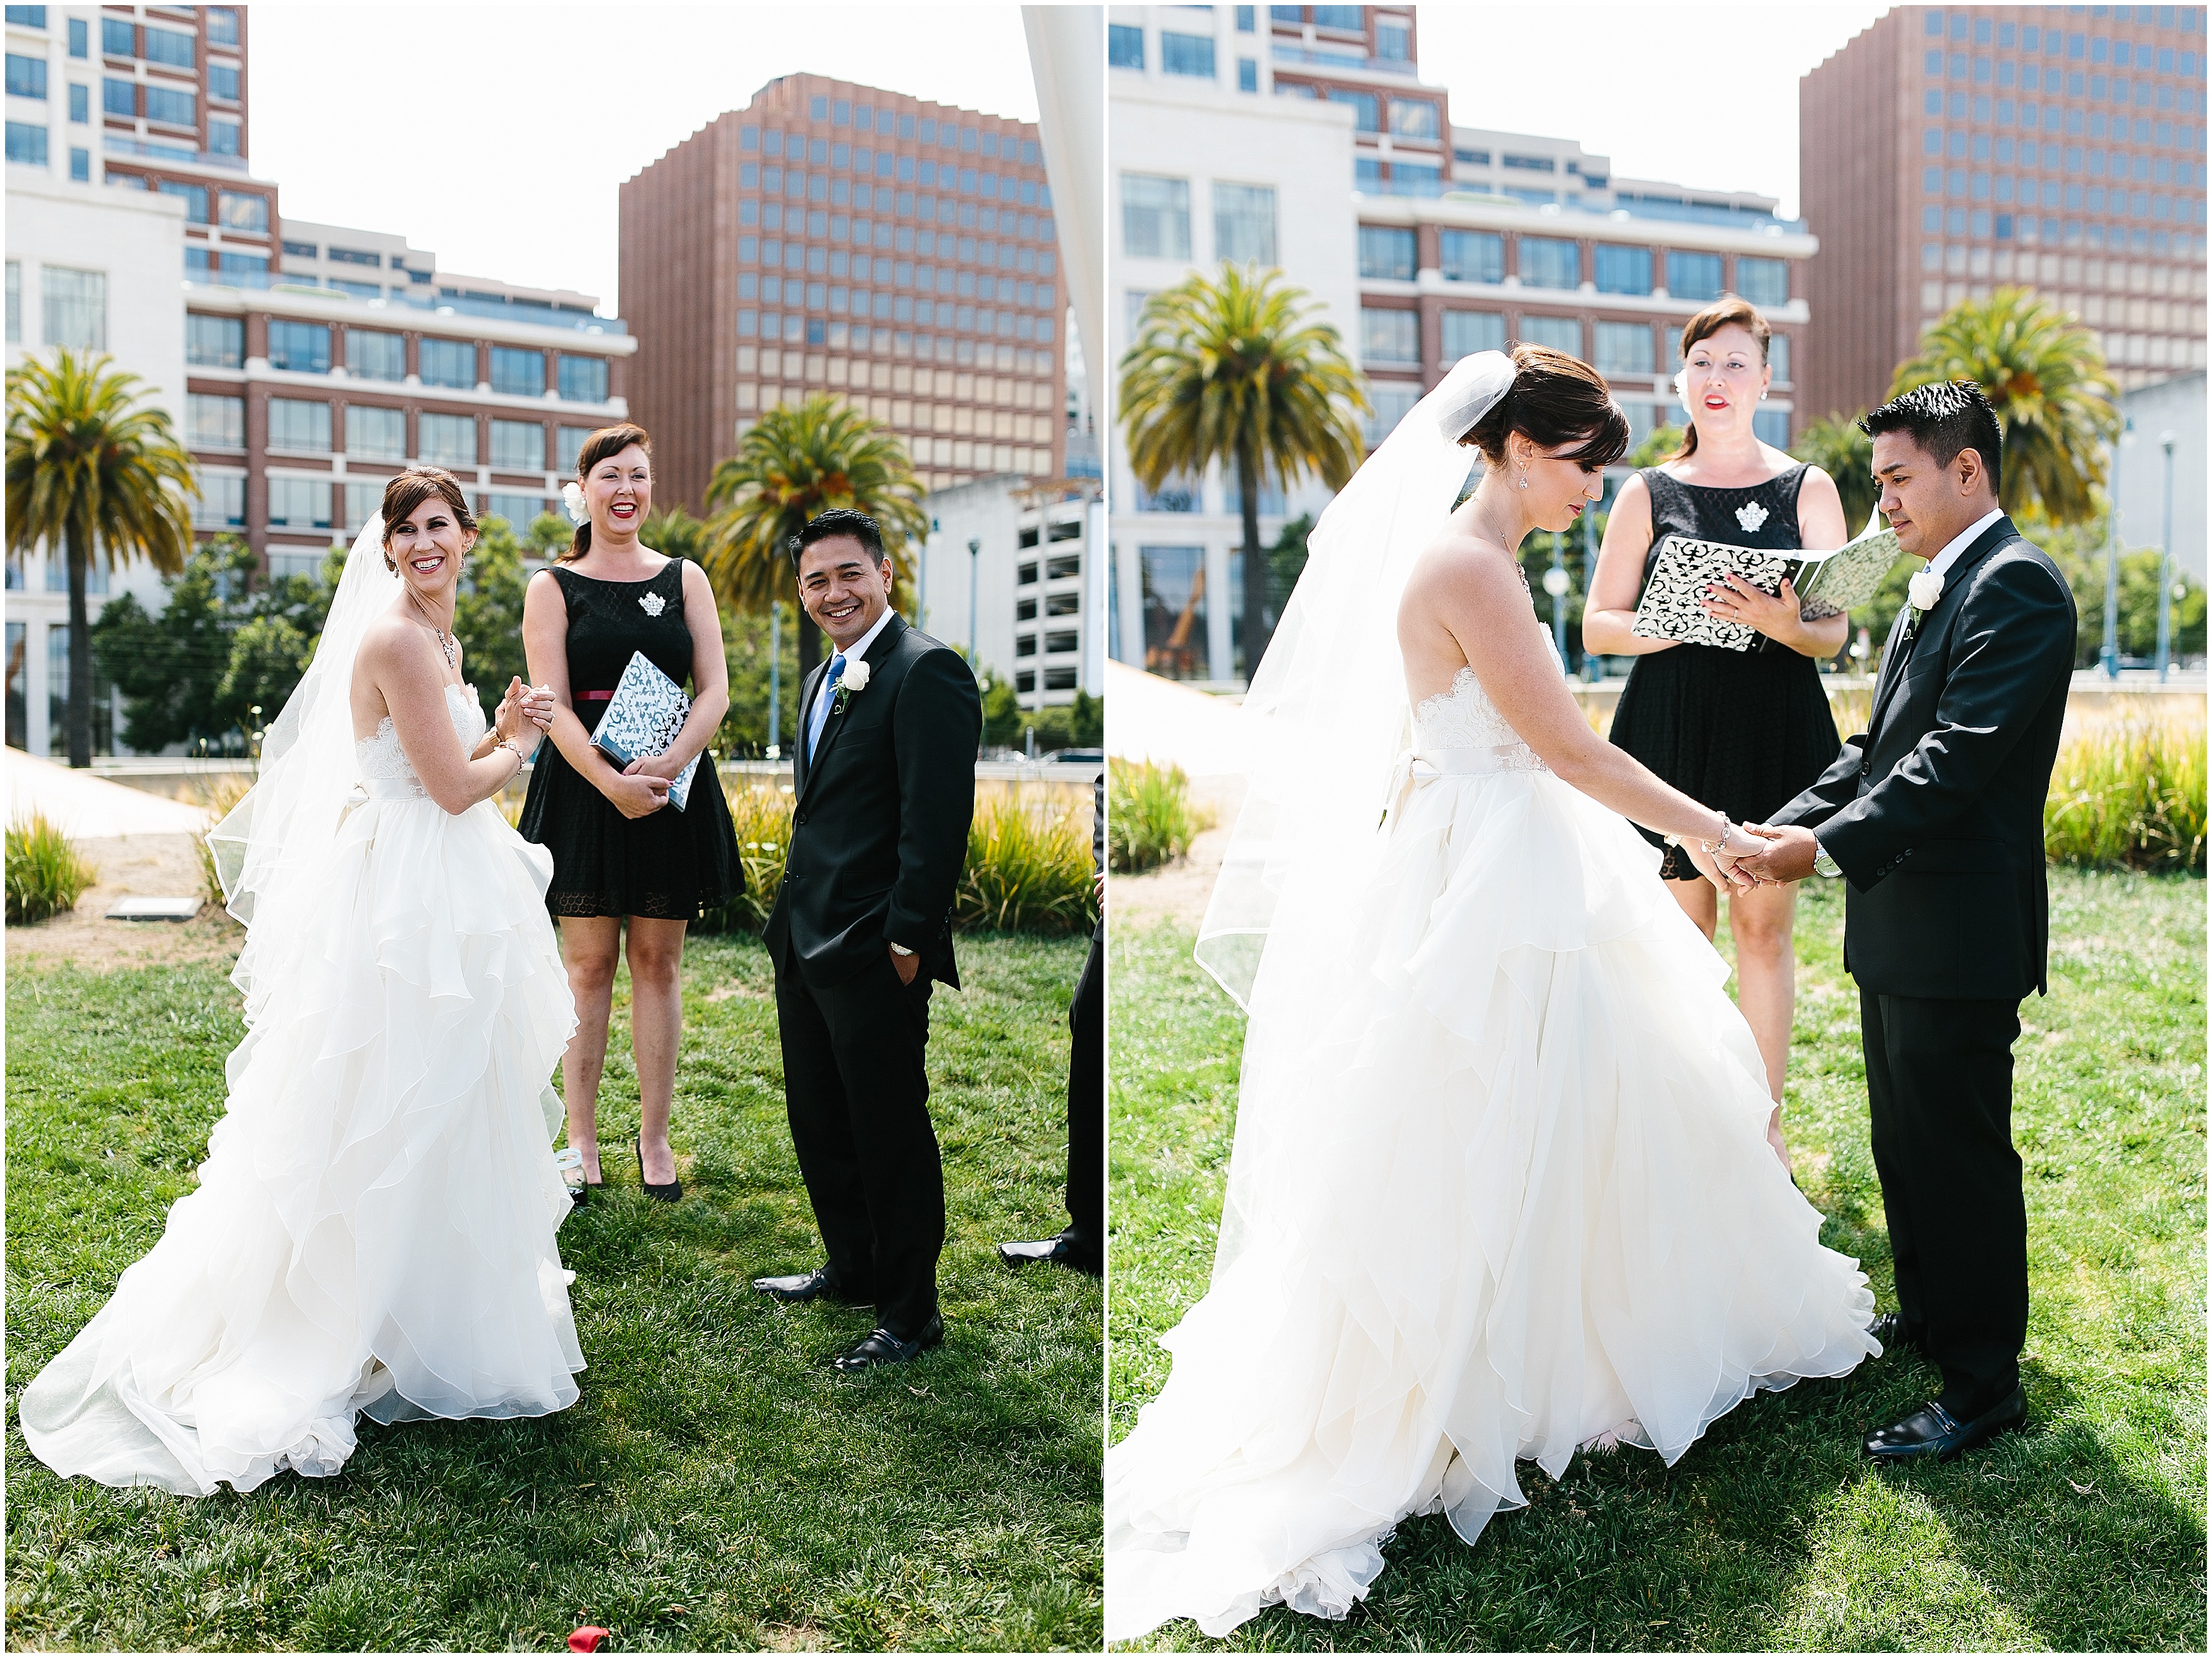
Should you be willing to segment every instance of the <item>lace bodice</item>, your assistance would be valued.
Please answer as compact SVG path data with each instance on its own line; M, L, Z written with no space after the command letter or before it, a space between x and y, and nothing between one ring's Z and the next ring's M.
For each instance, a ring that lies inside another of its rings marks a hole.
M380 793L409 793L428 797L404 752L392 720L387 714L371 736L355 741L360 776ZM472 749L483 737L488 726L474 689L463 685L447 686L447 703L457 735L465 749Z
M1488 698L1471 666L1462 666L1447 690L1422 700L1414 708L1413 720L1416 747L1423 750L1491 749L1518 744L1521 739Z

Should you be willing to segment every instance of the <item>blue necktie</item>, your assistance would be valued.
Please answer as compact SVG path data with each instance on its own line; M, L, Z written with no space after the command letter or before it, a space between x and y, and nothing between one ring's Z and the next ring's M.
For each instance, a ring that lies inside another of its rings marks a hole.
M833 654L814 712L809 739L808 756L810 765L813 763L817 748L845 666L846 659L842 653Z

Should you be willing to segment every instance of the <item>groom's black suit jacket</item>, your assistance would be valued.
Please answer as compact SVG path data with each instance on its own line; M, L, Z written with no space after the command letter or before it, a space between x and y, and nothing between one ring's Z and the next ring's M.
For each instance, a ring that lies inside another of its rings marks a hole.
M2076 637L2076 611L2069 586L2053 562L2002 517L1971 544L1946 574L1942 595L1906 641L1909 609L1899 611L1875 689L1869 731L1845 742L1837 762L1771 820L1814 828L1847 880L1845 964L1865 992L1927 999L2015 999L2046 986L2047 905L2042 815L2066 706Z
M866 653L870 681L830 714L811 763L805 739L829 663L819 665L801 689L794 780L794 823L784 875L765 934L776 961L793 963L807 984L822 987L849 981L882 961L893 941L918 952L924 973L957 988L949 917L964 861L974 804L975 762L981 726L981 700L972 672L960 656L893 615Z

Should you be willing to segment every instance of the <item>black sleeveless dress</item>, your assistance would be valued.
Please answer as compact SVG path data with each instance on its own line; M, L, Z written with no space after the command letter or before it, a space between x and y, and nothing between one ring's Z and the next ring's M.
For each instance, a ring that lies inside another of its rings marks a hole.
M1608 738L1667 782L1735 821L1763 821L1816 780L1842 747L1814 660L1763 636L1747 652L1688 643L1636 659L1619 701ZM1644 576L1650 580L1662 537L1671 534L1744 546L1788 550L1802 547L1796 505L1806 466L1800 465L1753 487L1718 488L1686 484L1657 467L1641 471L1651 500L1653 531ZM1672 881L1703 878L1680 848L1666 848L1662 876ZM1755 503L1765 513L1750 513L1755 530L1737 515ZM1663 836L1638 826L1647 839L1663 847Z
M702 756L684 811L668 805L643 818L627 818L547 740L538 749L518 829L525 838L549 847L555 865L545 902L556 916L623 916L696 920L703 908L728 902L744 891L743 870L731 818L709 757ZM672 559L656 576L643 581L602 581L560 565L550 567L567 603L567 661L572 706L588 732L595 726L633 653L640 651L680 686L692 678L693 642L684 618L682 559Z

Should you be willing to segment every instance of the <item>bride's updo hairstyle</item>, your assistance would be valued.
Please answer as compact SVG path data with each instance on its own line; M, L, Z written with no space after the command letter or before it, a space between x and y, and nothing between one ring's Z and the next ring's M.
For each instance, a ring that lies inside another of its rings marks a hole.
M434 495L441 497L462 529L474 534L478 526L470 509L465 492L455 476L444 469L420 465L408 467L388 480L380 507L385 562L388 571L396 572L397 566L390 550L394 526L405 521L423 502Z
M623 422L592 432L579 452L575 478L580 487L597 465L633 446L643 448L650 462L653 444L646 429L633 422ZM589 552L591 545L591 525L587 516L575 525L570 549L555 562L567 563L580 559Z
M1509 351L1516 371L1510 389L1458 441L1478 448L1492 469L1505 465L1509 436L1517 430L1547 452L1571 443L1580 446L1561 458L1595 466L1613 465L1628 451L1631 434L1626 417L1613 399L1602 377L1589 365L1565 353L1520 342Z

